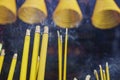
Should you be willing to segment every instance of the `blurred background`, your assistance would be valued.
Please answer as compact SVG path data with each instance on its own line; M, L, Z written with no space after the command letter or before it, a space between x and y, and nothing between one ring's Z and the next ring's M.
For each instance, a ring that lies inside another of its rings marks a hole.
M76 77L80 80L84 80L86 75L88 74L93 75L93 71L95 69L99 70L98 69L98 65L101 64L105 66L106 61L108 61L110 66L110 68L111 80L120 80L120 59L119 61L120 55L120 25L116 26L117 27L112 29L106 30L102 30L94 28L94 27L91 23L91 17L94 9L95 1L96 0L77 0L82 11L83 15L83 19L80 25L75 28L71 29L69 29L68 52L67 72L67 80L73 80L74 77ZM35 27L37 25L30 25L25 23L18 19L15 23L6 25L0 25L0 41L3 42L3 47L5 48L6 52L5 61L3 65L2 73L0 76L0 80L7 80L7 76L9 71L10 65L12 58L13 55L16 51L18 54L18 60L15 72L14 79L15 80L19 80L19 77L20 69L24 40L26 29L31 29L31 40L30 47L29 60L28 69L27 80L29 80L31 57L33 43ZM46 20L46 21L41 24L36 24L41 26L41 35L43 32L43 28L45 25L49 26L50 31L49 32L49 44L47 56L47 60L45 80L58 80L58 66L57 39L57 30L60 30L60 33L63 35L63 39L65 34L65 29L60 28L56 26L52 19L52 14L56 7L58 3L58 0L46 0L48 12L48 16ZM17 4L17 8L18 8L23 4L24 0L16 0ZM115 1L120 8L120 0L115 0ZM96 79L92 76L91 80L95 80Z

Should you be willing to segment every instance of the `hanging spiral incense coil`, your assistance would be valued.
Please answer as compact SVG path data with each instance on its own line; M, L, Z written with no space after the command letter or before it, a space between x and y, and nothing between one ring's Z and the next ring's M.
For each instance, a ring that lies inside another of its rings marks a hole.
M44 21L47 16L47 12L46 5L44 0L26 0L22 6L20 8L18 12L18 15L20 19L24 22L29 24L33 24L40 23L40 22Z
M92 22L95 27L101 29L108 29L113 28L119 24L119 20L118 20L120 17L119 18L120 12L119 7L117 5L114 1L115 0L96 0L96 3L92 18Z
M82 19L82 14L79 6L76 0L68 0L70 1L66 0L60 0L59 4L58 5L53 14L53 19L57 26L58 24L59 27L66 28L72 28L79 24L80 24L80 23Z
M0 24L4 25L7 24L12 23L16 21L16 4L15 0L0 0Z

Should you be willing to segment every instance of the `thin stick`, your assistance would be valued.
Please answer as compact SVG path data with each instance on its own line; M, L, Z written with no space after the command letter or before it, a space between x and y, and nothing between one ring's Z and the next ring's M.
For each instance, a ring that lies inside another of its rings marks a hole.
M66 30L65 43L65 44L64 57L64 71L63 76L63 80L66 80L66 76L67 72L66 74L67 70L67 51L68 39L68 29L66 29Z
M40 62L39 69L38 76L37 80L44 80L45 76L45 72L46 64L47 50L48 46L48 27L46 27L48 26L44 27L44 32L42 40L41 50L40 55Z
M101 65L99 65L100 70L100 74L101 80L103 80L103 70Z
M62 80L62 37L59 32L60 31L57 31L58 35L58 61L59 65L58 63L59 75L59 80Z
M0 75L2 70L4 60L5 52L5 51L6 50L2 49L0 57Z
M103 76L104 80L106 80L106 74L104 69L103 71Z
M94 73L96 80L99 80L99 78L97 70L94 70Z
M8 76L8 79L6 80L13 80L13 78L15 70L17 59L17 53L15 53L13 57L10 69Z
M32 56L31 68L30 73L30 80L35 80L36 78L36 72L37 68L38 56L39 50L40 36L40 26L36 26L35 34L34 39L33 51Z
M24 42L23 54L22 59L21 69L20 74L20 80L26 80L27 70L28 58L29 52L30 38L30 30L28 28L26 31L26 34Z
M106 62L106 74L107 80L111 80L110 79L109 67L108 62Z

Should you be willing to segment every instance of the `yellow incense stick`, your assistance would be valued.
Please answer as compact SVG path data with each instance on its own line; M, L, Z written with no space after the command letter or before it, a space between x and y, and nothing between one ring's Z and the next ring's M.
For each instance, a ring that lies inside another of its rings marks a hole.
M64 67L63 76L63 80L66 80L66 76L67 72L66 74L67 70L67 51L68 39L68 29L66 29L66 30L65 43L65 44L64 57Z
M20 80L26 80L27 71L28 59L29 52L30 38L30 31L31 30L27 29L25 38L23 52L22 61L20 75Z
M47 54L48 42L48 27L46 25L44 28L44 33L42 38L42 42L40 56L40 62L39 69L38 76L37 80L44 80L45 75L46 61Z
M4 60L5 52L5 51L6 50L2 49L0 57L0 75L1 73Z
M33 51L32 56L31 68L30 73L30 80L35 80L36 78L36 73L37 67L37 63L38 59L37 61L38 57L39 50L40 36L40 26L36 26L35 34L34 39Z
M86 80L90 80L91 76L89 75L87 75L85 79Z
M104 69L103 71L103 76L104 80L106 80L106 74Z
M40 61L40 57L38 56L37 64L36 75L36 79L37 79L39 68Z
M58 70L59 74L59 80L62 80L62 35L61 37L59 31L57 31L58 35L58 64L59 62L58 66L59 72Z
M101 80L103 80L103 70L101 65L99 65L100 70L100 74Z
M94 70L94 73L96 80L99 80L99 78L97 70Z
M2 46L2 43L0 43L0 53L2 49L3 44Z
M18 53L14 54L11 65L10 70L8 75L8 79L6 80L13 80L13 78L15 70L17 59L17 54Z
M108 63L107 61L106 66L106 76L107 80L110 80L110 76Z

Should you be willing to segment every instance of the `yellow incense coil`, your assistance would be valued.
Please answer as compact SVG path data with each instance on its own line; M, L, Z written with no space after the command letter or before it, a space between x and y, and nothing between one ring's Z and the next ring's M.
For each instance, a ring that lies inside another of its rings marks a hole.
M32 58L31 67L30 76L30 80L35 80L36 78L36 72L37 68L38 56L39 50L40 36L40 26L36 26L36 29L34 38L34 42L33 51Z
M48 46L48 27L44 27L44 34L43 35L41 47L40 58L39 70L37 80L44 80L45 76L45 72L46 64L47 50Z
M16 1L14 0L0 0L0 24L4 25L7 24L12 23L16 21L16 14L17 16L16 11Z
M13 78L15 70L17 59L17 54L14 54L11 65L10 70L8 75L8 79L6 80L13 80Z
M5 51L6 50L2 49L0 57L0 75L1 73L4 60L5 52Z
M21 67L20 76L20 80L26 80L27 70L28 58L29 52L30 38L30 30L27 29L24 43L23 53Z
M96 0L96 3L92 18L92 23L96 28L103 29L108 29L113 28L119 24L119 20L120 16L119 18L120 12L119 7L117 5L114 0Z
M80 24L80 23L82 19L82 15L81 10L76 0L60 0L58 5L53 14L53 19L57 26L58 24L59 27L66 28L71 28L76 27L76 25Z
M24 4L22 5L18 11L18 15L21 20L29 24L39 23L43 21L44 21L47 16L47 12L46 5L44 0L25 0Z

